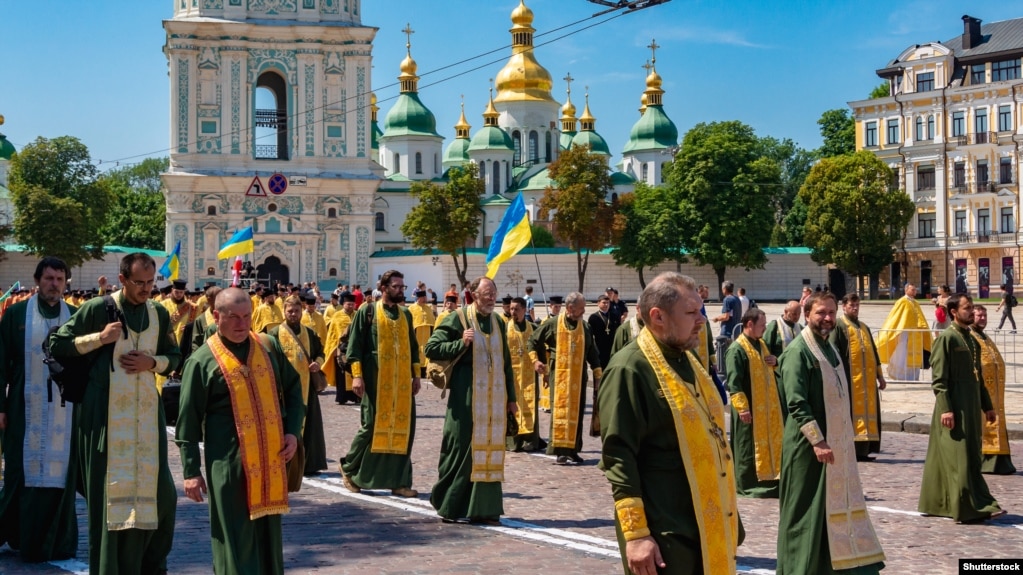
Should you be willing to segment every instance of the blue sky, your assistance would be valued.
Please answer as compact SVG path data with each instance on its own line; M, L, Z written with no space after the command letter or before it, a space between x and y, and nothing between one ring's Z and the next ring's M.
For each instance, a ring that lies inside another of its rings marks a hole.
M874 73L910 44L947 40L962 33L963 13L991 22L1023 16L1012 2L985 0L960 1L794 0L731 1L673 0L668 3L609 21L537 49L537 58L555 77L554 98L563 103L566 72L574 77L572 96L580 114L587 84L597 131L608 141L616 162L637 117L651 38L658 42L657 69L664 79L664 108L683 134L698 122L740 120L754 127L759 135L790 138L808 149L821 144L816 121L822 112L865 97L880 81ZM167 155L169 122L167 63L162 51L165 38L161 21L173 15L172 0L54 0L27 2L0 0L0 113L7 121L0 129L18 148L39 136L76 135L105 169L134 155ZM509 16L518 0L362 0L363 24L380 28L375 40L373 82L381 102L381 122L398 90L393 86L405 48L404 25L409 22L414 30L412 52L419 66L421 99L436 114L438 130L450 142L464 93L466 116L474 131L481 126L489 79L496 76L510 52ZM592 15L601 8L585 0L526 0L534 12L537 43L602 20L607 16L544 37L540 34ZM427 72L494 49L497 53L433 75ZM436 80L496 60L486 67L430 87Z

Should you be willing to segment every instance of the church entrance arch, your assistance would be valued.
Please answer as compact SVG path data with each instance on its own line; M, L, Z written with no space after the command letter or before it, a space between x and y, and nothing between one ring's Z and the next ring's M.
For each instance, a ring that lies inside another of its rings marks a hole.
M286 284L290 282L290 272L288 266L284 265L278 257L274 256L268 256L263 263L257 266L257 276L260 281L268 281L271 288L279 283Z

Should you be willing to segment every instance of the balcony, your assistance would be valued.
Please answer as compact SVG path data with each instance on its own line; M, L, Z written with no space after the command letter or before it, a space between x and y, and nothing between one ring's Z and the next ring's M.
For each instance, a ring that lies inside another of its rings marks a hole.
M957 145L962 146L984 144L992 144L997 143L997 134L993 132L976 132L963 135L957 136Z
M980 182L975 182L975 193L994 193L996 190L994 182L986 181Z

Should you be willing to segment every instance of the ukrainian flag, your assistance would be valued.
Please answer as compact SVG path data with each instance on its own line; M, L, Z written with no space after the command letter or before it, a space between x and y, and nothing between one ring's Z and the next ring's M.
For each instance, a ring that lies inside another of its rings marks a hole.
M218 253L218 259L225 259L238 256L249 253L254 251L253 228L249 226L238 231L223 245Z
M531 242L531 227L521 191L512 202L505 214L499 227L493 238L486 258L487 270L486 277L493 279L496 275L501 264L514 256Z
M179 277L180 259L180 239L174 249L168 256L163 265L159 270L159 274L169 281L175 280Z
M1 303L8 299L13 292L20 289L20 281L16 281L0 298L0 303Z

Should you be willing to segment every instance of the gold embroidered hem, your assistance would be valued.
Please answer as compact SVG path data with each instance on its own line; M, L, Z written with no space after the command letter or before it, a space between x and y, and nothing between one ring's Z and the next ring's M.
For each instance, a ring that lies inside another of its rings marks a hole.
M780 476L783 424L780 401L773 367L767 365L765 359L769 353L763 340L757 340L758 348L754 349L753 343L744 333L736 341L742 348L748 357L750 388L754 400L752 404L755 470L759 481L777 480Z
M723 404L716 400L719 396L709 374L699 364L698 358L692 353L688 354L697 380L692 384L687 383L669 366L652 334L645 327L638 336L638 345L657 376L659 385L672 412L679 446L699 528L704 574L734 573L736 569L736 552L738 544L738 522L735 480L730 450L723 433L724 417Z
M630 541L649 536L651 533L648 527L644 504L641 498L630 497L621 499L615 502L616 515L626 541Z
M811 421L800 427L800 430L804 436L811 445L816 445L825 439L819 426L816 421Z
M391 320L385 312L383 302L377 300L375 314L377 333L377 352L376 411L371 448L371 453L408 454L411 431L411 414L413 397L411 388L412 360L408 324L403 310L399 308L397 320Z
M567 316L564 312L559 315L556 339L554 384L554 397L552 407L552 430L551 445L555 448L565 448L574 449L576 445L578 427L582 380L585 360L585 333L583 325L579 323L574 330L568 328L566 321Z
M749 401L744 392L739 392L729 396L730 402L737 412L742 412L749 411Z
M872 338L865 325L855 325L849 320L846 334L849 344L850 372L852 379L850 383L850 394L855 441L880 441L880 423L878 419L877 368Z
M472 431L472 459L471 482L504 482L505 433L507 426L507 393L504 378L504 337L495 313L490 316L490 334L485 334L479 325L475 305L471 304L466 312L475 334L472 349L473 360L472 399L473 426Z
M229 389L238 438L239 455L246 479L246 493L250 521L269 515L288 513L289 509L287 490L286 462L280 453L284 446L284 429L276 380L268 354L255 334L249 333L249 354L244 365L226 348L219 334L214 334L207 342Z

